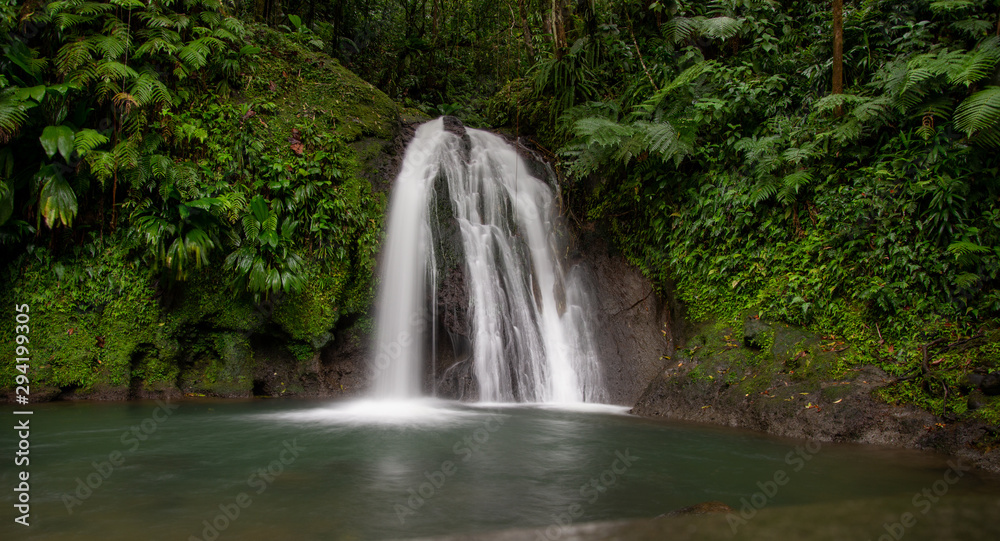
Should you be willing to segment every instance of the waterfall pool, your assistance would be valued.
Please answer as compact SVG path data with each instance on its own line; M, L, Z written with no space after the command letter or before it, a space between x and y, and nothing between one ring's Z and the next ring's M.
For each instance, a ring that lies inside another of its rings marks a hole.
M236 539L367 540L480 533L513 528L529 528L507 539L576 539L560 527L592 522L650 518L700 502L718 500L744 512L743 520L716 518L721 538L733 538L778 519L794 525L781 539L873 539L901 530L907 539L946 539L934 533L943 511L964 531L954 539L996 539L1000 509L1000 479L935 454L855 445L815 444L732 429L637 418L614 406L578 405L566 408L551 405L471 404L426 400L402 402L228 401L203 399L176 402L165 407L154 402L41 404L33 406L30 461L30 528L5 521L3 539L193 540ZM3 468L4 509L15 504L15 467ZM848 535L793 535L796 527L806 532L847 531ZM678 536L690 534L691 519L681 518ZM5 430L4 448L13 451L13 431ZM909 512L916 524L904 526L903 515Z

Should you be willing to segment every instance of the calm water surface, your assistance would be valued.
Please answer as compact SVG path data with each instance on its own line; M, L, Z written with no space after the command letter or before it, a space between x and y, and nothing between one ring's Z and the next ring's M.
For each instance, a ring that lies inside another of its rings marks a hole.
M177 401L169 415L152 402L116 403L57 403L37 405L31 420L31 527L11 526L12 489L2 491L6 521L0 529L2 539L228 539L380 539L448 534L654 516L701 501L720 500L738 509L748 502L764 503L768 509L830 508L863 498L921 511L912 498L924 489L948 488L945 497L1000 504L1000 480L974 472L947 476L947 459L933 454L846 445L807 446L805 442L728 429L650 420L625 415L622 408L600 407L573 410L535 406L489 406L427 401L392 405L358 402L257 401ZM16 441L11 430L3 430L4 455L12 458ZM16 469L4 459L3 487L14 487ZM969 517L967 521L996 521L997 517ZM945 478L958 479L954 484L941 485Z

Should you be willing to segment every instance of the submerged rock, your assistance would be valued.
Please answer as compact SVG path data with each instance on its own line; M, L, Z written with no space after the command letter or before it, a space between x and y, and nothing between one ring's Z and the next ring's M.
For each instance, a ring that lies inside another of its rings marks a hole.
M657 518L707 514L716 513L730 513L735 511L730 506L720 501L708 501L699 503L672 511Z

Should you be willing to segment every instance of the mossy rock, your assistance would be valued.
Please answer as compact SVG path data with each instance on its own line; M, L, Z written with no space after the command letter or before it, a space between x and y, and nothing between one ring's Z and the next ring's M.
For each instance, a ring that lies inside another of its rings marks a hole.
M388 96L341 65L336 59L297 42L286 34L264 27L258 27L256 39L262 46L270 61L259 64L244 94L254 103L273 103L278 109L267 123L276 137L275 142L281 144L299 119L307 117L312 121L325 124L329 130L341 135L348 143L366 136L387 140L393 139L399 123L400 108Z

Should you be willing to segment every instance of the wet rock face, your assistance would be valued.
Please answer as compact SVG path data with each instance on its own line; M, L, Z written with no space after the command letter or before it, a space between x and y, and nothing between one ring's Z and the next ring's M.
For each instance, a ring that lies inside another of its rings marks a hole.
M453 116L444 116L443 121L444 129L460 137L462 141L461 150L464 162L468 162L469 160L471 149L471 141L464 125L459 119Z
M632 406L640 397L648 381L658 374L664 362L662 356L671 356L674 341L680 330L674 323L679 307L669 298L662 298L655 293L651 283L619 253L610 248L596 233L583 233L579 239L579 264L584 265L591 274L590 282L593 286L595 327L595 343L604 371L604 381L610 403Z
M755 430L777 435L822 441L853 442L933 450L957 456L981 468L1000 472L1000 449L991 448L989 428L982 421L960 422L940 418L916 407L890 405L877 398L874 392L896 380L875 366L861 366L845 371L837 370L838 356L848 349L831 350L820 336L792 326L770 322L768 347L761 350L741 344L732 338L732 329L719 322L707 322L690 328L668 364L651 381L632 409L633 414L709 423ZM977 389L969 397L969 409L983 406L985 394ZM993 449L985 452L975 450L976 446Z

